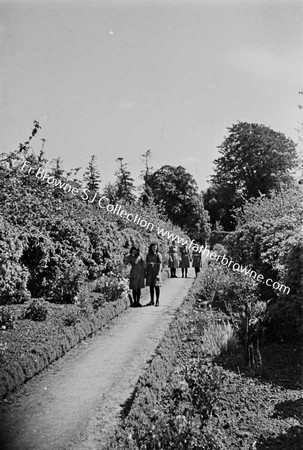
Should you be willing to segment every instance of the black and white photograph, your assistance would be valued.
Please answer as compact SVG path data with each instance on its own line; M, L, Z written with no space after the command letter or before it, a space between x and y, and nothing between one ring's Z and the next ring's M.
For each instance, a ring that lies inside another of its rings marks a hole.
M303 450L303 304L303 3L299 0L0 0L0 450Z

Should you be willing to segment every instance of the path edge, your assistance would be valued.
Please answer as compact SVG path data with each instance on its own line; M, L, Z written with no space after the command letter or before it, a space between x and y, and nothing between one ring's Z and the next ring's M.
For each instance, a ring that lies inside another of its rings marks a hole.
M100 450L110 450L123 448L123 440L128 433L128 428L130 423L134 424L138 423L139 417L145 416L148 422L148 411L152 411L156 406L156 399L160 398L169 376L173 368L177 352L189 326L188 316L194 307L201 283L202 278L200 274L191 285L182 303L176 311L167 331L162 338L148 366L144 372L139 378L132 394L122 407L120 415L121 421L115 429L106 436L103 444Z

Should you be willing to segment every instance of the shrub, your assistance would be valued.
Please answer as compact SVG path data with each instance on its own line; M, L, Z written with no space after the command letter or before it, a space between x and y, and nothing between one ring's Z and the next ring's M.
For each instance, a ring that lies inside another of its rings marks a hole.
M0 304L11 302L16 303L21 303L29 299L30 295L27 288L27 284L29 277L29 272L25 266L21 263L21 258L24 248L24 246L20 237L20 232L17 227L15 227L10 224L0 216Z
M301 186L296 188L283 189L279 192L272 192L270 198L263 196L246 201L242 209L237 211L236 214L238 224L235 232L230 234L224 241L228 248L233 259L247 266L250 265L257 271L263 274L265 278L272 278L274 282L283 280L288 270L288 256L292 249L298 242L298 234L302 236L303 206L303 190ZM261 293L266 300L277 296L278 292L262 283L259 286ZM288 286L295 289L297 280L290 277Z
M218 291L224 283L223 276L225 280L225 271L223 272L220 267L221 266L214 264L209 265L204 273L203 282L198 295L197 304L200 301L212 303Z
M95 286L94 291L103 294L100 296L100 300L102 303L104 299L107 302L111 302L116 300L121 297L121 295L127 292L128 288L127 282L123 279L118 277L113 273L108 274L103 276L97 281Z
M224 378L223 369L213 365L211 361L199 355L198 357L191 360L190 364L185 367L184 374L184 378L189 388L191 400L191 403L200 417L202 425L206 425L208 419L212 412L217 401Z
M86 278L86 269L84 263L74 255L66 255L65 257L61 256L52 260L52 265L54 265L52 279L45 281L45 285L47 288L48 300L59 303L75 303L77 294L79 293L81 287L84 283ZM58 263L55 263L56 259Z
M248 265L252 265L255 270L263 274L265 279L270 278L290 288L289 294L275 290L263 283L259 283L259 290L263 299L268 301L268 307L265 314L264 323L267 327L270 335L285 339L298 337L302 332L302 320L303 314L301 302L303 295L303 231L302 227L303 213L303 191L301 186L295 188L283 189L279 192L273 193L270 198L262 196L256 199L251 199L244 204L242 211L237 212L238 225L235 232L229 235L225 242L234 259Z
M243 312L246 302L255 302L258 298L258 284L254 279L248 276L235 272L228 268L223 266L219 263L209 265L205 271L200 291L198 295L200 299L210 303L214 306L218 307L225 312L239 314Z
M54 243L46 233L37 229L36 227L30 226L23 238L24 244L24 250L21 259L22 263L26 266L30 274L28 283L28 287L31 293L32 297L37 298L45 295L46 291L47 282L52 280L53 272L51 265L52 259L55 254L55 247Z
M24 319L29 319L35 321L42 321L46 320L47 315L48 311L47 306L46 306L44 301L39 299L35 299L30 303L25 312Z
M91 286L87 284L83 284L80 288L78 294L75 296L74 301L75 306L79 307L82 314L83 313L87 317L91 315L93 311L93 303L94 301L91 290Z
M8 306L3 306L5 307L0 307L0 328L5 329L10 329L14 328L15 324L15 315L12 309Z
M30 293L27 288L28 279L29 279L29 271L18 262L7 258L6 262L0 263L0 303L4 304L7 303L22 303L26 301L30 298Z
M246 303L255 303L259 297L258 292L258 283L253 279L248 276L233 272L228 269L224 268L225 275L223 279L223 283L217 291L215 297L214 306L219 306L222 310L231 314L233 313L237 315L244 312Z
M255 280L245 275L231 271L229 268L224 267L217 263L213 265L208 266L203 279L201 288L198 294L197 306L204 307L207 305L221 310L232 324L232 329L229 325L213 326L213 330L214 336L207 337L208 345L215 351L219 351L220 345L225 346L224 341L227 338L226 345L228 350L232 350L236 345L236 339L235 334L242 340L244 337L247 311L245 307L248 307L249 313L249 324L255 323L256 319L264 315L264 304L259 303L258 284Z
M289 294L280 294L277 299L270 302L266 313L266 322L269 327L269 332L280 338L287 339L295 338L303 335L303 307L302 303L303 293L303 232L301 229L293 243L285 260L285 274L282 280L282 284L291 288Z

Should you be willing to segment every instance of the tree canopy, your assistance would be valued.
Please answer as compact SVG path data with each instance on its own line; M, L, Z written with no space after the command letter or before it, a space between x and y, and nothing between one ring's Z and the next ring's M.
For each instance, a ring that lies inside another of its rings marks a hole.
M295 167L297 163L297 157L295 143L281 132L277 132L266 126L253 123L240 122L228 128L229 134L219 147L222 156L215 160L215 175L212 176L212 182L217 185L222 186L234 186L246 198L256 197L261 193L267 195L274 189L278 189L283 184L289 184L292 180L292 176L291 172Z
M294 185L294 170L298 161L295 143L283 134L261 124L240 122L228 128L229 134L218 148L221 155L215 162L215 172L211 179L212 185L204 194L205 207L210 213L211 222L215 227L217 222L229 231L234 229L236 222L232 211L243 204L245 199L253 198L263 195L269 196L272 191L278 191L284 187Z
M152 190L153 196L156 204L160 206L171 221L185 230L196 239L204 240L208 232L208 216L204 209L203 198L199 193L197 184L191 174L187 172L182 166L174 167L169 165L165 165L149 176L148 184Z

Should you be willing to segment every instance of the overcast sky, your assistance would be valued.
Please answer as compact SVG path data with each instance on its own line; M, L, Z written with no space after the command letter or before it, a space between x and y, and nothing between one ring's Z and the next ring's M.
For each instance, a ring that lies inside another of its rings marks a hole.
M33 1L0 1L0 61L1 65L0 102L0 152L16 149L19 143L27 139L35 119L39 121L42 127L35 145L36 150L41 146L41 137L46 139L46 152L49 159L60 156L67 168L87 165L90 155L97 154L103 184L114 179L117 157L124 157L137 183L142 164L138 157L151 148L155 170L165 164L184 166L194 177L201 189L205 189L213 167L213 161L218 155L217 147L227 134L226 128L239 121L261 123L297 141L296 128L300 119L298 91L302 89L303 23L302 2L291 0L242 0L236 1L220 0L165 0Z

